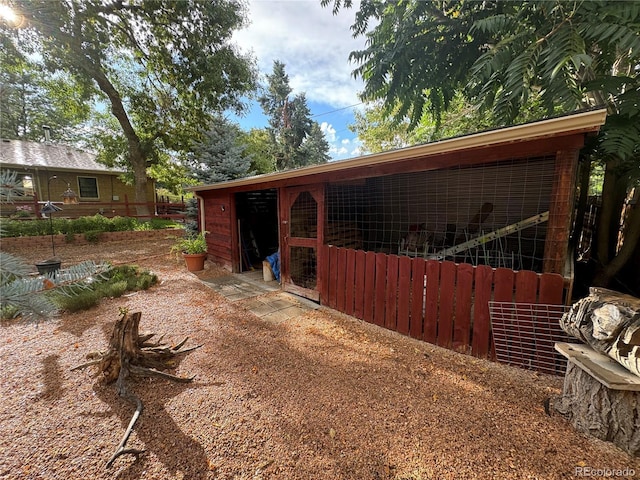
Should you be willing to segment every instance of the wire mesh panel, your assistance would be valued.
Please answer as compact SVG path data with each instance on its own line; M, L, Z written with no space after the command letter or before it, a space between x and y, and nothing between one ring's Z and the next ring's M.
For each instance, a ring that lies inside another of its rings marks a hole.
M290 220L291 224L290 233L291 237L310 238L316 238L317 234L317 202L309 192L305 191L299 194L291 208L291 216Z
M555 305L490 301L489 305L494 347L496 358L499 362L556 375L564 375L567 360L562 355L555 351L554 344L558 342L568 342L573 341L569 335L560 328L560 319L569 307L562 305Z
M291 281L296 285L303 288L311 289L315 289L317 284L317 262L315 249L306 247L291 247L290 251L291 261L291 269L290 273Z
M408 256L515 269L541 271L543 264L547 222L554 171L554 156L510 160L497 163L380 176L349 182L335 182L328 185L326 193L325 244Z

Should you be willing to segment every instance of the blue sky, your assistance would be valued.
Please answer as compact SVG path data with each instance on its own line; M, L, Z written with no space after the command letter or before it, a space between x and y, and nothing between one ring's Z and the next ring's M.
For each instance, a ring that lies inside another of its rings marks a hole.
M360 103L357 95L364 85L360 79L354 79L351 73L356 66L348 61L350 51L364 48L365 38L353 39L350 30L359 3L354 2L356 8L342 11L334 17L330 8L322 8L319 0L249 0L248 5L249 26L234 35L234 41L244 53L250 53L255 57L261 76L261 82L265 81L264 75L272 72L274 59L283 62L294 94L304 92L314 120L320 124L331 147L330 155L334 159L342 159L360 155L359 143L356 135L347 128L353 122L353 110L363 106L351 107ZM236 119L243 129L267 127L267 120L257 103L252 103L250 111L245 117Z

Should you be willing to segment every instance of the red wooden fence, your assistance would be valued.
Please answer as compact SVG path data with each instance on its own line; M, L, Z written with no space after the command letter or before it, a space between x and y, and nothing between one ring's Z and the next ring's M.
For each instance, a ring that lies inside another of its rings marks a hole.
M530 271L515 271L503 268L494 269L489 266L476 266L377 253L352 250L333 246L323 246L328 268L325 280L320 286L321 303L332 308L366 321L439 346L469 353L479 357L493 357L489 301L557 305L563 304L564 280L559 274L540 274Z

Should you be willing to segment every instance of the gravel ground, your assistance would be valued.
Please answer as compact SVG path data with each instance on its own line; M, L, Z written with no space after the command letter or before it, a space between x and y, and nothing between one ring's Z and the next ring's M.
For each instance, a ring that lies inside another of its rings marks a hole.
M3 374L0 386L0 479L389 479L571 479L583 469L633 469L640 478L640 462L612 445L578 434L561 417L545 415L542 400L560 391L561 379L532 373L463 355L414 340L323 308L281 324L268 323L215 293L168 254L169 242L106 243L87 247L62 246L58 252L64 266L86 259L133 263L158 273L161 283L148 291L106 301L86 312L68 314L38 325L17 320L0 324L0 359ZM131 385L145 407L127 446L146 450L139 458L128 455L118 458L110 470L104 469L130 421L134 407L118 397L114 385L102 385L90 370L69 371L90 352L105 349L120 307L142 312L141 330L166 334L166 341L177 342L188 336L187 345L204 345L184 358L173 373L197 377L192 384L178 384L162 379L143 380ZM45 258L46 252L14 251L32 262ZM206 276L224 273L214 266L207 265Z

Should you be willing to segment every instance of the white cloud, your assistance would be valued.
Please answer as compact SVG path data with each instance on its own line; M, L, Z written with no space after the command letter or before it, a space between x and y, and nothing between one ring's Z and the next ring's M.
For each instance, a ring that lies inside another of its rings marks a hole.
M250 27L234 33L234 39L244 52L252 51L257 58L259 70L264 73L271 73L274 59L284 62L294 93L305 92L308 101L325 103L337 108L360 103L357 94L362 88L362 81L353 78L351 73L355 66L349 63L348 58L351 51L364 48L364 38L352 39L350 28L359 5L356 3L352 9L340 11L338 15L333 15L330 7L323 8L318 0L276 1L252 0L248 4Z
M329 143L333 143L337 140L335 128L330 124L326 122L321 122L320 126L321 131L324 133L325 137Z
M344 145L349 145L347 144L351 143L351 140L347 138L343 139L342 139L341 143Z

